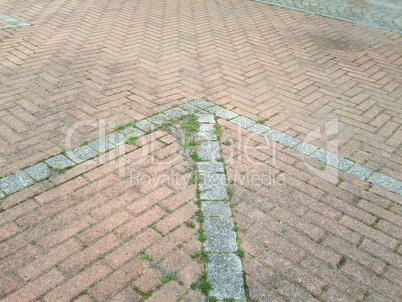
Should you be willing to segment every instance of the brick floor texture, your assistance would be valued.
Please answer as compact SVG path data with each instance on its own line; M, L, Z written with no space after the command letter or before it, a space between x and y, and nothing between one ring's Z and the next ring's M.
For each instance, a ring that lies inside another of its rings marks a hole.
M105 124L107 133L117 125L164 110L173 105L201 97L229 107L239 113L291 134L304 138L317 127L323 128L327 121L339 119L338 139L341 156L350 158L395 178L401 179L400 118L402 38L399 34L245 0L201 1L174 0L170 1L121 0L101 1L63 0L1 0L1 12L32 26L0 30L0 178L63 151L65 135L76 122L85 121L90 124L75 131L72 140L73 148L98 136L97 130ZM323 148L333 135L323 136L313 143Z
M0 217L0 297L5 301L97 301L141 301L147 298L153 301L172 301L194 299L202 294L197 290L190 289L191 284L198 281L204 268L202 261L195 256L201 249L201 244L196 238L198 224L194 216L198 208L194 202L196 197L196 186L188 184L191 173L186 171L187 163L184 157L176 152L178 144L172 136L157 132L139 139L138 143L119 160L114 152L104 153L102 165L99 158L69 170L55 178L53 185L44 181L39 189L30 187L5 199ZM125 177L120 173L123 166Z
M245 250L244 265L247 286L250 299L261 301L398 301L402 298L402 285L400 281L402 265L400 252L401 226L400 196L373 188L369 183L341 172L336 185L317 176L323 164L304 159L295 151L266 140L225 121L218 120L223 127L223 134L221 138L221 148L227 171L232 205L238 228L238 236L242 240L241 247Z

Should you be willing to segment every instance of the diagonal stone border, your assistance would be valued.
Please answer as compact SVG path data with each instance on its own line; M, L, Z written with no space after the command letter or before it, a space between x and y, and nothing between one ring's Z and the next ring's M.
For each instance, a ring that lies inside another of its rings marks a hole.
M198 139L200 143L197 150L199 155L200 160L197 164L199 176L199 182L198 186L200 191L201 207L204 218L203 227L206 239L204 243L204 247L210 261L206 263L206 269L208 273L208 279L212 286L210 296L215 298L221 301L225 299L234 299L237 301L246 301L244 285L242 262L237 254L238 248L234 228L235 224L228 201L227 186L227 181L224 169L224 165L218 161L220 157L220 147L214 132L216 122L213 114L197 114L200 125L200 130L198 133Z
M52 170L67 169L77 165L115 148L125 143L128 137L138 138L157 129L168 119L178 119L187 114L195 112L214 115L251 132L274 141L344 172L402 196L402 182L384 174L375 171L313 145L254 121L206 100L198 99L163 112L137 122L121 130L116 131L62 154L57 155L35 165L0 179L0 200L5 197L50 177ZM218 154L219 149L213 148L211 152L201 148L199 152L201 160L206 161L210 160ZM209 144L219 148L219 143L211 141ZM201 119L204 128L209 127ZM203 135L212 135L206 131Z
M8 23L10 25L0 26L0 30L12 28L24 27L29 26L32 24L25 23L11 17L2 13L0 13L0 20Z

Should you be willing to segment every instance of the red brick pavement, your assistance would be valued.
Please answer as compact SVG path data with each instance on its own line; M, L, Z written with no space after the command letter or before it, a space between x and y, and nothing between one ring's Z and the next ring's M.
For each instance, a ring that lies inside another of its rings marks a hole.
M62 151L66 132L76 122L85 120L96 123L92 126L84 127L73 136L73 146L95 139L101 120L105 120L108 133L116 125L147 116L155 111L162 111L173 105L201 97L227 106L235 111L290 134L303 138L312 130L337 117L340 121L339 133L340 153L374 170L381 169L383 173L401 179L400 143L401 55L402 36L397 34L243 0L227 1L190 1L180 0L166 1L122 0L100 1L64 0L0 0L2 12L33 26L0 31L0 178ZM313 143L325 148L325 141L333 138L325 136Z
M399 301L402 296L401 272L402 264L400 244L401 236L401 216L400 196L372 186L368 183L340 172L338 183L334 185L317 176L307 168L306 163L300 158L300 154L282 146L274 144L244 130L238 131L237 127L225 121L219 120L223 127L223 135L221 139L221 147L227 170L236 222L239 228L238 236L242 239L241 247L245 250L244 264L249 297L262 301ZM308 162L319 167L324 164L317 162Z
M150 294L149 301L194 301L197 297L201 300L201 293L188 288L201 277L203 266L200 260L190 257L201 250L201 244L196 238L198 225L193 216L198 208L195 204L195 185L187 185L192 172L186 172L188 164L182 155L177 152L178 144L172 136L157 132L137 140L137 147L130 146L123 158L116 157L116 152L112 151L96 158L88 164L82 164L69 170L55 179L54 186L47 182L40 183L40 187L30 187L3 200L0 216L0 297L5 301L90 301L142 301ZM162 278L173 274L175 280L164 283ZM140 254L146 250L151 259L142 259ZM192 220L194 225L184 223Z

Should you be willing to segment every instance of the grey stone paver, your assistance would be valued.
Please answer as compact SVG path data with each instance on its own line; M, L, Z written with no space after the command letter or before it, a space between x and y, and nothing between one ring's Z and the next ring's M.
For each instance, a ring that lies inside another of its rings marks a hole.
M347 173L361 179L366 180L374 171L358 164L356 164L347 169Z
M268 132L272 130L271 128L261 124L257 123L248 129L250 131L256 134L261 135L266 134Z
M104 153L116 147L104 137L103 137L88 143L88 146L100 153Z
M199 131L202 132L214 132L215 130L215 125L213 124L201 124L200 127Z
M381 173L375 172L367 179L370 182L374 184L384 188L392 192L402 195L402 183L388 176Z
M205 172L209 172L224 173L224 167L223 163L219 162L198 162L197 164L198 170L200 173Z
M239 116L231 120L230 121L230 122L243 128L247 129L256 124L257 123L248 118L241 116Z
M105 136L106 140L116 146L120 146L126 143L127 137L127 136L122 134L122 133L116 131ZM141 131L140 130L133 128L133 132L135 130ZM129 127L125 128L126 129Z
M146 133L149 133L153 131L158 127L156 126L152 123L146 119L143 119L135 124L135 126Z
M166 114L174 118L180 118L188 113L184 110L179 107L175 107L170 109L169 109L163 112Z
M203 109L213 106L214 104L203 99L196 99L198 100L191 101L190 104L195 106L201 109Z
M124 130L118 131L126 137L125 141L128 137L133 137L137 138L142 136L146 133L145 132L140 130L136 128L131 126L128 126L123 129ZM150 122L147 122L150 126L151 124L154 130L154 127ZM109 140L109 141L113 143L113 141ZM137 124L140 123L139 121Z
M208 108L205 110L216 115L217 116L226 120L229 120L239 116L238 114L226 109L219 106L216 106Z
M199 123L211 124L215 124L216 122L213 114L196 114Z
M203 186L201 190L200 197L203 200L225 200L228 198L227 191L226 187L224 187L217 185L210 185L208 186Z
M16 173L0 179L0 190L1 190L8 195L12 194L16 192L33 184L34 180L28 176L25 172L21 171L16 172Z
M170 120L169 116L166 115L162 113L159 113L159 114L149 117L148 120L155 124L159 126L162 126L166 121Z
M99 153L93 149L88 146L84 145L85 146L78 147L72 150L66 152L66 156L70 159L76 163L81 163L95 157L99 155Z
M0 192L0 200L5 198L6 195L1 191Z
M218 138L217 137L215 133L211 132L209 132L199 131L197 135L198 140L203 141L217 141Z
M200 160L205 161L215 161L219 158L221 157L219 143L216 141L202 141L198 147L197 150Z
M230 217L231 215L231 209L228 202L214 201L203 201L201 205L201 208L203 212L203 215L207 217L209 216Z
M306 142L302 142L294 147L294 151L295 150L303 154L308 155L312 154L314 152L319 149L319 148Z
M232 298L238 301L245 301L246 299L242 274L242 265L238 256L231 254L217 254L209 256L210 262L207 263L207 270L210 282L213 288L210 293L210 295L222 301L223 299Z
M191 113L195 112L200 110L201 109L195 106L190 103L185 103L187 104L180 105L179 107Z
M47 178L51 175L51 171L49 167L45 164L44 163L41 163L37 164L24 170L28 175L34 179L34 180L39 181L43 180Z
M225 252L236 252L237 248L236 235L235 231L233 231L234 223L232 218L212 217L205 217L204 222L204 231L206 236L206 240L204 244L205 250L208 252L220 253Z
M63 155L57 155L45 161L47 164L56 169L65 169L69 167L71 167L75 165L75 163Z

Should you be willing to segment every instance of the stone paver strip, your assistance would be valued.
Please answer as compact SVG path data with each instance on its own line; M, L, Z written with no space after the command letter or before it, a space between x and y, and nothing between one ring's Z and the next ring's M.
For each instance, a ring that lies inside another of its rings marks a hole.
M402 182L381 173L378 173L366 167L356 164L348 159L344 158L279 131L258 123L212 103L204 100L197 100L165 111L179 110L176 116L183 115L184 112L191 112L200 111L204 108L210 109L211 112L225 112L224 116L233 124L269 139L320 161L330 166L334 167L351 175L372 183L378 186L402 196ZM132 126L128 126L118 132L114 132L88 143L88 144L66 152L67 157L61 154L45 160L46 164L55 169L64 169L72 167L77 163L81 163L98 155L113 149L117 146L123 145L128 137L132 137L139 138L145 134L155 130L170 118L166 115L162 113L135 123L136 128ZM219 144L216 135L213 131L213 126L215 122L214 114L198 113L200 120L206 122L201 124L200 131L197 135L201 141L198 151L198 155L202 161L216 161L220 156ZM12 194L34 183L30 181L20 182L15 187L17 191L7 190L2 190L7 194ZM42 169L41 175L37 175L38 179L32 176L37 181L45 179L45 167L42 165L35 168L28 168L27 172L35 173L33 169ZM209 194L207 190L204 194L204 199L209 199ZM225 194L221 192L220 199L226 198ZM10 179L6 182L11 184Z
M201 208L205 217L203 227L206 239L204 243L205 251L209 253L210 262L206 263L208 275L208 279L213 288L210 295L218 299L234 299L242 301L246 299L244 288L244 282L242 274L242 267L240 257L235 254L238 250L236 238L236 234L234 230L235 225L232 217L230 208L227 202L224 202L228 199L227 188L227 182L222 163L216 161L220 156L220 149L213 137L211 140L203 140L197 151L203 154L199 156L201 161L197 163L199 175L199 181L198 186L200 190ZM214 114L198 114L198 120L201 125L206 124L215 124ZM213 150L212 156L206 156L204 145L213 143L212 151ZM193 101L194 105L202 108L206 108L206 102ZM213 133L214 128L210 127L206 133Z

